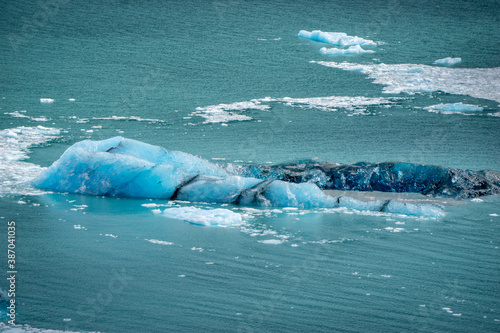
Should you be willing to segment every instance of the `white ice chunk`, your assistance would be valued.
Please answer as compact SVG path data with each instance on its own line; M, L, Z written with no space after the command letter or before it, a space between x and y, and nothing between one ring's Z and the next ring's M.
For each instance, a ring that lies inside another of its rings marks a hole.
M193 207L180 207L176 208L169 208L164 210L163 214L168 217L189 222L193 224L209 226L225 226L242 224L243 219L242 214L231 211L231 210L219 208L215 209L204 209Z
M451 66L459 63L463 60L459 57L455 58L450 57L446 57L446 58L436 60L435 62L434 60L434 64L447 66Z
M259 240L258 242L265 244L269 244L276 245L281 244L285 241L284 240L276 239L269 239L265 240Z
M394 102L385 98L372 98L360 96L356 96L352 97L348 96L331 96L327 97L297 98L284 97L278 101L290 106L306 108L313 108L325 111L335 111L338 107L349 111L365 111L367 106L388 105Z
M250 110L267 110L271 107L269 105L261 104L261 100L255 100L242 102L238 102L230 104L223 104L213 105L205 107L198 107L190 116L196 115L205 118L205 123L225 123L235 121L242 121L251 120L254 118L236 112L240 112Z
M165 245L174 245L174 243L166 241L159 240L155 239L144 239L147 241L154 244Z
M355 45L345 49L333 48L329 48L323 47L320 49L320 53L327 55L350 55L368 53L375 53L375 51L371 50L365 50L359 45Z
M104 117L94 117L91 119L98 120L105 120L126 121L136 121L141 122L162 123L166 121L159 119L154 119L144 118L136 116L120 116L112 115L114 116Z
M276 103L283 104L287 106L319 109L323 111L335 111L340 108L350 111L362 112L366 110L366 106L383 105L392 104L394 101L384 98L371 98L360 96L329 96L325 97L299 98L283 97L285 98L275 98L267 97L259 99L255 99L245 102L239 102L231 104L222 104L204 107L198 107L195 112L189 114L192 116L199 116L205 118L204 124L213 123L220 123L224 124L230 121L239 121L252 120L253 118L243 114L237 113L249 110L255 110L266 111L272 108L271 106L263 103Z
M484 110L484 108L482 107L470 104L464 104L460 102L460 103L441 104L429 106L430 107L425 107L424 109L430 111L428 112L433 112L447 114L455 113L472 112L480 112Z
M304 30L300 30L297 36L304 38L339 46L350 46L354 45L373 46L377 45L374 41L365 39L355 36L350 36L343 32L324 32L320 30L315 30L311 32Z

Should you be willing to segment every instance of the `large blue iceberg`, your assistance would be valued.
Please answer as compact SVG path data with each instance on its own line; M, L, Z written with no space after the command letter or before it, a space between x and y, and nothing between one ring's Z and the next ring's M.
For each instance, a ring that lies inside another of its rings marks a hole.
M38 188L64 192L103 196L147 198L242 205L317 208L339 207L415 215L438 216L442 214L442 209L433 205L421 205L388 200L361 201L347 196L332 196L324 194L323 189L371 191L416 192L427 194L461 197L473 197L488 194L498 193L498 174L479 173L437 167L398 163L359 164L353 165L324 164L308 162L270 166L252 165L219 165L202 158L129 139L115 137L101 141L82 141L71 146L57 161L34 180L33 185ZM494 175L497 183L492 183L488 177Z
M64 154L38 177L33 182L34 187L62 192L77 193L102 196L147 198L191 201L194 202L228 203L248 205L310 207L334 207L337 199L325 194L313 183L297 184L276 180L263 180L251 177L243 177L227 171L224 167L201 158L186 153L169 150L137 141L120 137L115 137L101 141L86 140L75 144L66 150Z

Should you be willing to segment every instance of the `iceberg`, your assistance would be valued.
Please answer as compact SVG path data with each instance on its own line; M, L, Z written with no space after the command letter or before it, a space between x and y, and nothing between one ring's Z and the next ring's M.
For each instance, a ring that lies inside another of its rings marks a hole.
M374 41L365 39L355 36L350 36L345 33L341 32L324 32L320 30L315 30L311 32L304 30L299 30L298 36L303 38L310 39L316 41L330 44L340 46L351 46L355 45L370 46L375 46L377 45Z
M116 137L99 141L86 140L77 143L67 149L63 155L33 181L34 186L42 189L64 192L103 196L146 198L254 206L264 206L312 208L330 208L345 207L355 209L428 216L440 216L444 213L441 207L397 202L393 200L376 200L369 202L354 199L347 196L332 196L324 193L322 189L333 188L331 168L335 169L332 164L305 164L268 166L219 165L202 158L178 151L170 151L164 148L133 140L120 137ZM223 210L208 212L184 208L180 209L165 209L164 214L204 225L220 223L220 218L236 222L240 218ZM360 172L357 179L351 179L361 184L360 189L369 190ZM390 185L382 182L380 186L372 186L374 191L383 188L382 183L388 190ZM414 183L413 179L408 179L408 183ZM416 176L411 173L407 177Z
M320 53L327 55L350 55L368 53L375 53L375 51L371 50L365 50L359 45L355 45L345 49L333 48L329 48L323 47L320 49Z
M451 66L459 63L463 60L459 57L456 58L448 57L447 58L439 59L435 61L434 60L434 64L447 66Z

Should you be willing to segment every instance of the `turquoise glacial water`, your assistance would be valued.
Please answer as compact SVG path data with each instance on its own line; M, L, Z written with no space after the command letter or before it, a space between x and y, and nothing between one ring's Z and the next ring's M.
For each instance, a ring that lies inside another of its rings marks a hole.
M66 0L1 2L0 38L0 217L2 222L0 248L7 250L7 221L16 221L17 305L16 324L27 325L20 331L123 332L488 332L500 331L500 258L499 254L500 200L497 195L470 200L419 198L419 203L438 199L447 214L439 219L341 209L264 208L140 199L109 198L39 191L27 185L42 169L51 165L71 145L84 139L99 140L120 136L200 156L217 163L278 163L307 158L339 163L374 162L410 162L473 170L500 170L500 46L499 5L497 1L273 1L120 1L75 3ZM298 37L299 30L343 32L377 42L377 47L362 47L375 53L329 57L320 53L321 47L342 48ZM166 208L203 209L196 219L222 208L228 217L241 217L241 222L220 226L202 226L164 215ZM429 106L456 103L474 105L483 111L436 111ZM434 61L448 57L461 57L460 64L439 67ZM7 255L1 261L2 290L7 290Z

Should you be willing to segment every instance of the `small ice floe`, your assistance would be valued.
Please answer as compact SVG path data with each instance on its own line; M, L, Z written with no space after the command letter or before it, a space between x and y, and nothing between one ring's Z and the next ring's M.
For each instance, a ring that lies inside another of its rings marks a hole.
M278 239L269 239L265 240L260 240L258 241L259 243L268 244L276 245L281 244L285 241L284 240Z
M448 114L466 112L480 112L484 110L484 108L482 107L470 104L464 104L460 102L460 103L439 104L426 107L424 109L430 112L440 113L444 114Z
M343 32L326 32L319 30L309 31L303 30L299 30L298 36L303 38L310 39L316 41L330 44L340 46L350 46L354 45L373 46L378 45L374 41L361 38L357 36L350 36Z
M459 63L463 60L459 57L454 58L450 57L446 57L446 58L439 59L435 61L434 60L434 64L447 66L451 66Z
M186 221L193 224L209 226L224 226L241 224L243 220L243 216L239 213L234 212L230 210L221 208L215 209L204 209L192 207L180 207L178 208L169 208L164 210L163 214L168 217Z
M375 51L371 50L367 50L363 49L360 45L355 45L345 49L333 48L329 48L323 47L320 49L320 53L326 55L351 55L369 53L375 53Z
M174 245L174 243L172 242L165 241L154 239L144 239L147 241L154 244L165 245Z

